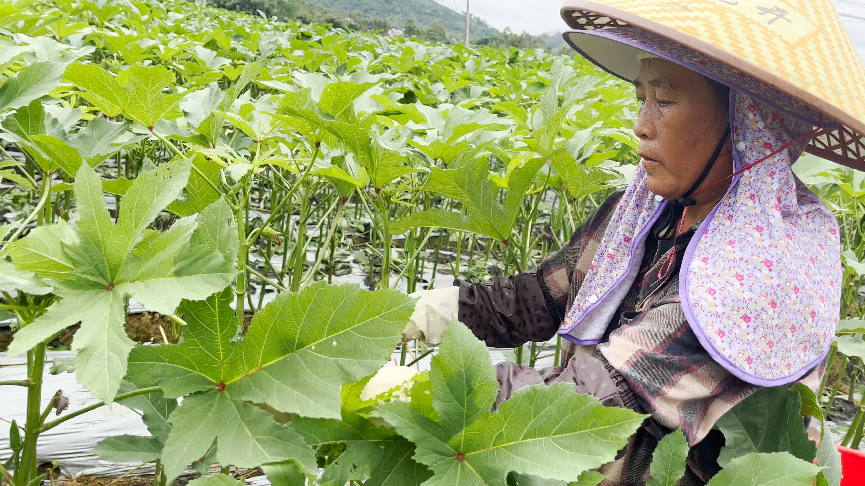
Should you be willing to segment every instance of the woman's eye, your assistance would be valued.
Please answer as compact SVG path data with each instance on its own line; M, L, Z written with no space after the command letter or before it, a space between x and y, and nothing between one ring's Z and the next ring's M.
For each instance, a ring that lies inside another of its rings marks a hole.
M662 107L665 107L673 105L674 103L670 101L661 100L657 100L658 105Z

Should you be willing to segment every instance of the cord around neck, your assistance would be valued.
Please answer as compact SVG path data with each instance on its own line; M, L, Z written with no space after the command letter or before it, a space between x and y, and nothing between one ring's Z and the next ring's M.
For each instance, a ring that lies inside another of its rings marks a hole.
M752 163L746 165L741 169L699 191L694 195L699 195L728 180L730 180L760 164L789 148L814 136L822 130L824 123L824 116L821 115L820 123L814 130L794 141L788 143L778 148ZM658 275L659 280L664 280L671 275L675 265L676 257L676 241L683 230L689 207L691 206L680 206L682 211L678 227L673 223L674 237L674 243L672 252L670 252L659 270ZM673 211L668 207L665 211L668 215L667 218L672 217ZM671 208L675 204L670 204Z
M678 204L684 206L692 206L696 205L696 201L691 197L694 193L705 180L716 163L724 147L729 139L731 132L731 128L729 125L718 144L714 152L702 173L690 190L683 196L673 201L674 204Z
M658 239L665 239L669 238L672 232L676 230L676 222L681 217L684 212L684 208L696 205L696 201L691 197L708 176L718 159L731 134L731 128L729 125L718 144L714 152L700 176L691 188L681 197L676 199L670 200L667 208L662 216L662 221L660 226L654 232L654 236Z

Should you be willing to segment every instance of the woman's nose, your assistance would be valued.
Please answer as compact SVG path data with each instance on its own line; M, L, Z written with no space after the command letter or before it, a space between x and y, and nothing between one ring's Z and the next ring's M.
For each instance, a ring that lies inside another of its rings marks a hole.
M641 140L649 140L653 135L653 129L649 120L645 113L645 110L641 106L633 130L634 134Z

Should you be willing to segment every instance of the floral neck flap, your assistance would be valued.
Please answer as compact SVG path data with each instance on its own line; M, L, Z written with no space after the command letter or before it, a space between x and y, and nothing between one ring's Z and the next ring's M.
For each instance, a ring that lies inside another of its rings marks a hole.
M704 348L719 364L746 382L761 386L778 386L796 381L824 359L831 345L839 315L842 276L838 223L823 202L794 177L791 166L807 146L807 139L758 164L734 178L726 195L699 227L688 246L679 274L680 300L686 319ZM640 167L617 208L559 334L576 345L598 344L616 311L633 284L643 256L645 238L667 202L649 191L645 171ZM771 106L733 89L730 104L735 167L737 171L809 133L814 128Z

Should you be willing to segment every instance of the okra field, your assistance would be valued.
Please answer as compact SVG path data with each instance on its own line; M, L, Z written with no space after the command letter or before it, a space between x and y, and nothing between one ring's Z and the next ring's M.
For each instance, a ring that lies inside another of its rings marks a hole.
M441 45L234 13L179 1L83 0L0 2L0 318L12 326L7 356L27 355L17 379L0 382L0 402L12 386L27 389L26 422L0 423L9 450L0 449L0 484L27 486L52 481L39 467L37 438L58 425L115 402L139 412L150 436L123 435L102 440L94 451L108 461L156 464L149 483L168 486L194 466L196 486L241 484L234 472L255 469L276 485L598 485L604 478L596 469L614 459L646 417L626 409L608 408L564 385L525 388L491 413L499 387L486 346L455 321L436 350L399 340L416 302L408 293L436 286L435 276L475 281L532 270L543 256L560 248L612 190L627 184L638 160L632 128L637 106L632 86L612 78L582 59L531 51ZM845 271L842 317L826 377L817 395L803 386L763 390L737 407L718 425L727 439L720 472L709 485L840 484L840 460L830 433L842 434L844 445L859 448L865 424L861 393L865 302L860 294L865 266L865 175L807 156L795 170L834 209L841 224ZM650 485L673 485L683 475L688 446L681 432L665 436L654 456ZM431 353L431 367L398 388L366 400L360 396L369 379L391 359L410 366ZM62 391L42 386L47 371L71 374L101 402L76 410L64 410ZM125 327L132 303L163 317L156 343L131 339ZM547 356L557 361L560 343L534 343L513 351L512 359L531 367ZM831 431L826 419L840 400L857 406L849 427ZM73 331L74 360L46 359L50 345ZM803 415L815 418L822 439L817 447L802 427Z

